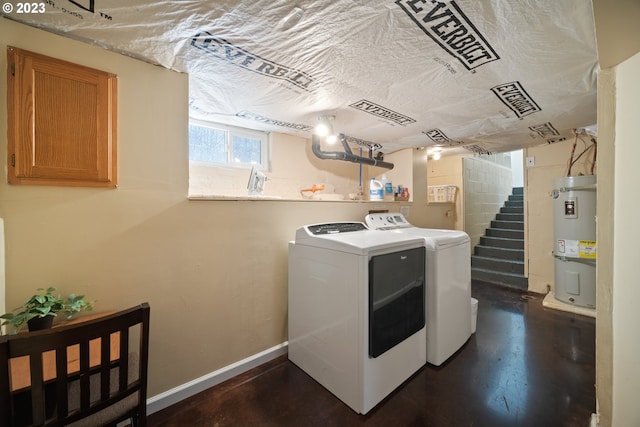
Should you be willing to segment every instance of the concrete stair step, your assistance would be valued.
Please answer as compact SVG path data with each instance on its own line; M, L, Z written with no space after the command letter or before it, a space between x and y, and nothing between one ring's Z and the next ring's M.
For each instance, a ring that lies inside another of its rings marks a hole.
M480 239L480 244L484 246L488 246L501 248L516 249L524 249L524 240L520 239L516 239L497 237L486 236L482 236Z
M471 264L472 268L517 274L524 275L524 262L522 261L508 260L496 258L472 255L471 260Z
M517 195L523 195L524 193L524 188L522 187L513 187L512 190L512 194Z
M522 213L498 213L495 218L496 220L505 221L516 221L523 222L524 220L524 214Z
M528 290L528 282L527 278L520 274L500 272L484 269L472 267L471 270L471 276L473 280L485 282L521 290Z
M493 220L490 224L491 228L509 229L520 230L524 230L524 221L511 221L497 220Z
M495 247L480 245L475 245L475 255L486 257L497 258L508 260L520 261L524 261L524 250L520 249L512 249Z
M523 200L517 201L508 200L504 202L504 206L507 207L516 207L523 208L524 202L523 204Z
M523 207L501 207L500 209L500 213L507 213L522 214L525 212L524 211Z
M492 237L496 237L516 239L524 239L524 230L505 229L493 228L489 228L485 230L486 236Z

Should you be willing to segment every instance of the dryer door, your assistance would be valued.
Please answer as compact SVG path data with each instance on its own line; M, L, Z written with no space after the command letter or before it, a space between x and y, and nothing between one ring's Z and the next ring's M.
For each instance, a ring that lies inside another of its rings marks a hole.
M375 358L392 348L423 328L425 324L425 247L374 256L369 260L369 356Z

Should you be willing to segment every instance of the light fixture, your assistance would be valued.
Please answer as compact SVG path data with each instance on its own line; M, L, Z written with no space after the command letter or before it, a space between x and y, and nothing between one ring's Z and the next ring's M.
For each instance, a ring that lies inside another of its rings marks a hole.
M440 147L433 147L430 151L430 153L432 160L438 160L441 158L441 154L442 148Z
M330 125L326 123L322 122L315 127L315 134L321 137L325 137L330 134L331 130L332 130Z
M332 115L325 115L318 118L319 122L314 129L314 133L321 138L323 138L326 143L331 144L335 144L338 139L337 135L334 131L333 127L332 122L336 117Z

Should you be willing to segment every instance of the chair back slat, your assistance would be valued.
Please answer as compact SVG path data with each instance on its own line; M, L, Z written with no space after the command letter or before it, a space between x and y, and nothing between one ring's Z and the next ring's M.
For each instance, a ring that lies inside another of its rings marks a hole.
M80 349L79 353L80 359L80 369L79 373L80 377L80 405L81 411L87 411L90 405L90 374L89 369L90 365L89 356L89 341L83 340L80 344Z
M100 376L100 400L104 400L108 399L109 395L109 380L111 364L109 363L105 363L106 360L110 362L111 358L110 350L111 350L111 334L103 334L100 341L100 357L101 361Z
M147 321L141 323L141 328L139 340L140 356L139 362L140 366L140 371L146 373L148 370L148 366L149 346L148 346L150 327L148 320L149 316L148 310L146 314L147 318ZM139 398L145 403L147 399L147 384L148 378L146 374L143 376L141 375L139 379ZM146 427L146 405L142 405L141 409L141 415L140 417L142 421L139 427Z
M8 386L4 388L4 383L0 389L0 408L3 408L0 412L0 426L7 426L11 425L14 410L11 404L11 392L10 388L11 380L9 366L8 346L6 342L0 342L0 381L5 378Z
M60 380L56 381L56 408L58 417L65 418L68 414L68 388L67 386L68 382L61 379L68 377L68 350L64 347L56 351L56 377L60 376Z
M43 373L42 358L42 354L29 354L29 360L31 383L32 415L34 424L43 424L45 419L44 411L45 405Z
M106 419L111 425L130 418L136 426L146 426L146 410L149 327L149 305L145 303L138 306L102 317L41 331L0 337L0 427L21 425L32 426L57 426L69 425L86 418L89 425L104 424ZM26 356L28 360L30 386L17 390L12 389L14 370L15 361ZM134 328L139 334L140 340L130 345L130 332ZM24 408L25 402L32 407Z
M129 329L121 331L120 340L120 359L126 358L129 353ZM118 391L123 392L127 387L128 374L129 374L128 368L128 364L121 365L119 370Z

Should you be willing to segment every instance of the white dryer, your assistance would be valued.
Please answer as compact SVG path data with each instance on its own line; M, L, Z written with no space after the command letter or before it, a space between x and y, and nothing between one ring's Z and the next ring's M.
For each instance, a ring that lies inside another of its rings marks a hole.
M470 238L464 231L420 228L410 224L402 214L398 213L368 214L365 221L370 229L381 230L403 235L420 236L424 238L426 249L427 289L427 361L431 364L438 366L442 364L466 343L472 333L471 308L471 277Z
M364 415L426 363L425 296L425 256L424 239L412 236L370 231L362 222L338 222L305 226L297 230L295 242L289 242L288 293L289 304L288 323L288 358L359 414Z

